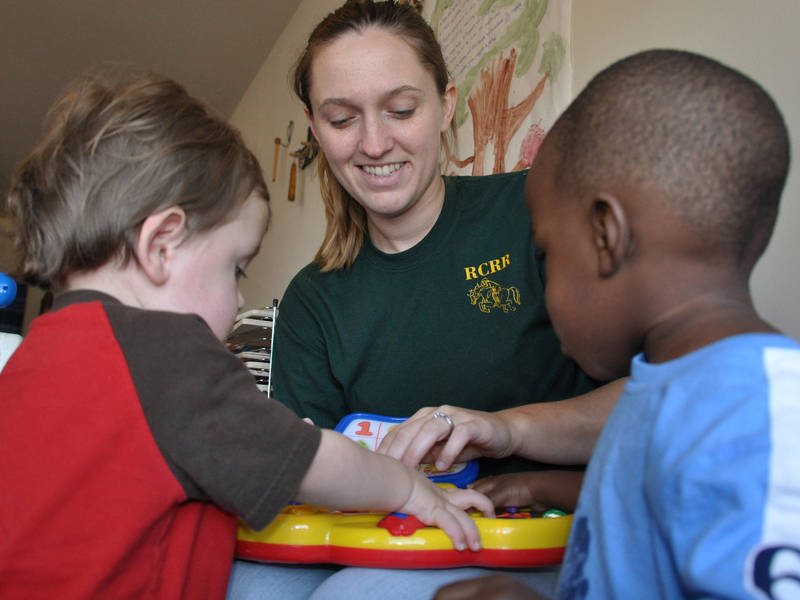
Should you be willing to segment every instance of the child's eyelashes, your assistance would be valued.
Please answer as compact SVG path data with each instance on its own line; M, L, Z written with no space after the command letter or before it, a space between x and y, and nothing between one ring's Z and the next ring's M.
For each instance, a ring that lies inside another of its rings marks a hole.
M245 271L241 268L237 266L235 270L236 278L238 279L243 278L247 278Z

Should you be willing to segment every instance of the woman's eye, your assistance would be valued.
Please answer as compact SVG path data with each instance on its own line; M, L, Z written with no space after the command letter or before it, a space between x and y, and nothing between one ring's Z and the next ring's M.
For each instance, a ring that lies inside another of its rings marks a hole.
M346 126L350 121L350 117L344 117L346 118L328 120L330 125L335 128L342 128Z
M396 110L392 111L393 116L400 118L407 118L411 117L414 113L416 109L405 109L403 110Z

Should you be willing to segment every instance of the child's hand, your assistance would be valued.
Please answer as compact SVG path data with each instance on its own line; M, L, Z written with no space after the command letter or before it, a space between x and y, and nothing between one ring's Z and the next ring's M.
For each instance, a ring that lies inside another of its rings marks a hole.
M508 456L513 452L509 427L503 419L496 414L444 405L437 408L431 407L422 408L406 421L394 427L386 436L379 447L378 452L398 459L411 468L416 468L420 462L434 463L438 470L446 470L455 462L462 462L482 456L501 458ZM443 417L433 418L437 414L446 415L449 419Z
M508 474L488 477L477 481L469 487L487 495L496 507L529 507L538 512L553 508L568 512L574 512L578 500L584 472L549 470Z
M440 588L433 600L535 600L544 599L541 595L512 577L507 575L498 574L459 581Z
M489 498L472 489L444 488L438 486L419 473L413 472L413 487L407 501L397 512L412 514L425 524L439 527L450 537L455 548L460 551L468 547L475 552L481 549L480 537L475 522L465 510L473 507L488 517L494 517L494 508Z

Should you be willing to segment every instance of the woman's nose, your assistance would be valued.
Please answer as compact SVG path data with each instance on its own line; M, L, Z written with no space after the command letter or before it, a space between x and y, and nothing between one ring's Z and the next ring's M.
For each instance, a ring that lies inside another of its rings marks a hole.
M380 157L390 150L393 144L393 140L388 125L379 118L369 118L364 120L360 144L362 153L371 157Z

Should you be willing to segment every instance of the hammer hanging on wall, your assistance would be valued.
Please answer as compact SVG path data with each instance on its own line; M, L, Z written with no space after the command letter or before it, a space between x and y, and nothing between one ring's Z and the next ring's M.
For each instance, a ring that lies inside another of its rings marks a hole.
M275 138L275 149L273 165L272 182L276 181L278 165L279 157L279 152L281 145L281 138Z

